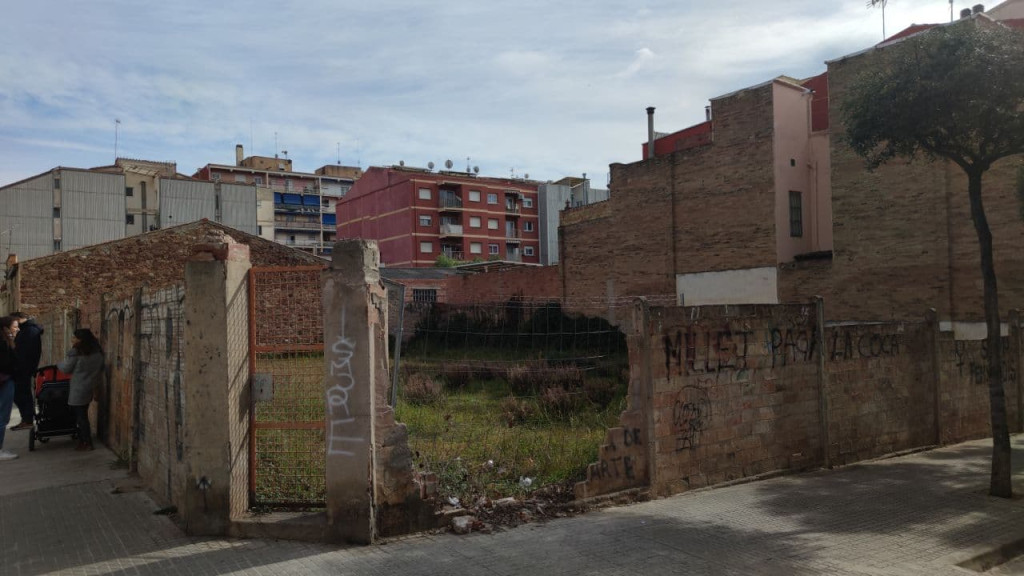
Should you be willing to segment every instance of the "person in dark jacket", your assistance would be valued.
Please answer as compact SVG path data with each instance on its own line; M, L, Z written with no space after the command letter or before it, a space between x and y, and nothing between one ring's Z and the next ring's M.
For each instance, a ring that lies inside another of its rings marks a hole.
M73 331L72 346L65 358L56 365L60 371L71 375L69 390L68 404L76 415L79 443L75 450L93 450L90 422L88 416L88 410L96 389L103 377L104 369L104 358L100 343L89 329L83 328Z
M18 458L17 454L3 449L4 438L7 426L9 422L13 403L14 389L14 384L12 376L17 367L17 361L15 355L15 342L18 329L18 321L10 316L0 317L0 461L12 460Z
M14 383L14 403L20 412L21 422L10 430L20 430L33 427L34 417L34 400L32 388L32 379L39 365L42 347L41 336L44 330L39 324L22 312L15 312L10 315L18 321L18 329L15 353L18 365L13 375Z

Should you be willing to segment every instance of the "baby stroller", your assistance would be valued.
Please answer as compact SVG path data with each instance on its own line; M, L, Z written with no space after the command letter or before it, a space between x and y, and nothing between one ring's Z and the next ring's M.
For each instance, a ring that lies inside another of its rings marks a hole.
M60 372L54 364L38 369L35 374L35 387L36 409L33 428L29 432L29 450L34 452L36 439L42 443L48 442L51 437L65 435L76 438L78 434L75 415L67 403L70 389L70 375Z

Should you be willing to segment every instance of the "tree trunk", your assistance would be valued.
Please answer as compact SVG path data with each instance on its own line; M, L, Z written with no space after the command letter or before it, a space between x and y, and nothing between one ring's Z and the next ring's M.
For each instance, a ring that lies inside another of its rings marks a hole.
M1001 326L991 233L982 201L982 170L976 169L968 172L971 213L979 241L984 292L984 309L987 331L986 345L993 446L990 485L990 495L1007 498L1012 497L1011 465L1011 447L1007 420L1005 394L1002 382L1003 369L1002 360Z

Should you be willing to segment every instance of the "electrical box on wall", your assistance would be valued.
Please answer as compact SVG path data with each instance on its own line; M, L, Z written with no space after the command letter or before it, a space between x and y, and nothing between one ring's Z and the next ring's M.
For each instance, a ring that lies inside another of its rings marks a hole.
M254 401L268 402L273 400L273 378L272 374L266 373L257 373L252 375L252 393Z

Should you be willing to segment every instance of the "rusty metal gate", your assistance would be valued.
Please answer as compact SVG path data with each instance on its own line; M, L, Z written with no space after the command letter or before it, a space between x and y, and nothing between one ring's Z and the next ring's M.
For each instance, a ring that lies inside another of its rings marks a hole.
M250 506L265 508L296 508L325 506L325 423L323 377L324 372L321 285L322 266L251 268L249 278L249 307L250 369L253 383L251 409L250 468Z

